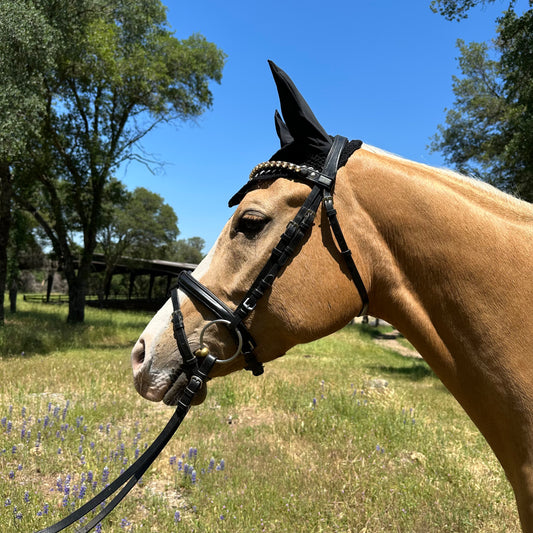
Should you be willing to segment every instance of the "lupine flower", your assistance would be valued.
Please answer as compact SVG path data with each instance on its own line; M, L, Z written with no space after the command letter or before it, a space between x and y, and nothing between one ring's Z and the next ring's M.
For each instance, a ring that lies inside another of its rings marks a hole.
M9 479L13 479L15 476L15 475L14 471L10 471L9 474Z
M197 477L196 470L193 469L191 473L191 481L194 485L196 483L197 479Z
M174 521L176 522L180 522L181 520L181 515L179 511L176 511L174 517Z
M102 478L102 482L105 483L108 481L109 475L109 469L106 465L103 470Z
M30 496L28 491L26 491L24 495L24 501L25 503L29 503L30 499Z

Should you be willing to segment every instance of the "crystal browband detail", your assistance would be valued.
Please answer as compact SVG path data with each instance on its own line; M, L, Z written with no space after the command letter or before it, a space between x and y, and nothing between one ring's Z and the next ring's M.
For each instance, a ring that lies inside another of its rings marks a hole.
M261 179L262 176L269 177L270 174L274 174L274 177L279 177L279 172L286 170L293 173L296 180L320 185L324 187L331 187L333 183L333 179L316 170L312 167L304 165L299 165L283 161L266 161L268 162L261 163L254 167L249 176L249 180L257 179Z
M319 173L311 167L308 167L304 165L299 165L283 161L268 161L259 164L254 167L249 175L249 179L252 179L263 174L266 174L273 171L284 169L304 175L304 176L314 172Z

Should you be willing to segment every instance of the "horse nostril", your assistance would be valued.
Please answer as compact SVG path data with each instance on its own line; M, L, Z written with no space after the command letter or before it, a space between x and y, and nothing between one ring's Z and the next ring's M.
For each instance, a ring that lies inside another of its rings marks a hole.
M137 341L132 351L131 358L133 370L134 374L137 374L141 369L143 365L145 358L145 344L142 338Z

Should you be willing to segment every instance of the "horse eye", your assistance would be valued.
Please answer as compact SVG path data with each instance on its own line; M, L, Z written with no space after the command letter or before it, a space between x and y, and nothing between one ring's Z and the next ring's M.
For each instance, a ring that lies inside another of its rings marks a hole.
M236 232L244 234L248 238L253 238L257 236L264 228L270 220L269 218L262 214L257 212L245 212L239 220L236 228Z

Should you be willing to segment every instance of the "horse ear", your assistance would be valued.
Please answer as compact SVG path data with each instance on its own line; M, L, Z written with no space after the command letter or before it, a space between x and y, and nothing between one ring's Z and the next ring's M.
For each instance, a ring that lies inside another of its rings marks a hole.
M288 145L294 141L294 139L290 133L288 127L287 127L278 111L276 109L275 114L275 123L276 131L280 140L281 149L282 148Z
M316 146L330 145L331 141L329 136L320 124L311 110L309 106L288 75L281 69L271 61L269 59L269 64L277 87L283 116L289 133L295 141Z

